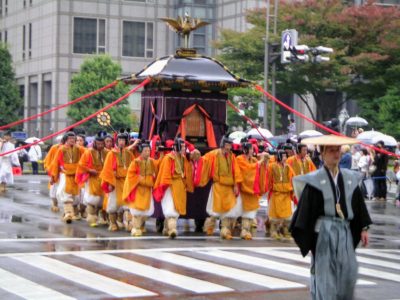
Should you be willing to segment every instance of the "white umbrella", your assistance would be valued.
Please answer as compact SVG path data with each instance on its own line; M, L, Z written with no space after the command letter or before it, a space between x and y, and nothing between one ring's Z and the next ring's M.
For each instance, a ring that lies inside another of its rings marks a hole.
M273 137L273 135L269 130L261 128L254 128L247 132L247 137L249 137L257 139L262 140L265 138L268 138L266 139ZM261 132L262 135L261 136L259 132Z
M37 140L41 140L40 139L36 137L30 137L26 139L25 142L25 143L29 144L39 141ZM44 143L41 141L37 144L43 145Z
M235 138L237 139L233 139L232 143L233 141L233 144L237 144L240 145L241 143L241 139L243 138Z
M298 139L299 137L302 138L316 137L324 135L320 132L315 130L306 130L302 132L298 135Z
M361 140L359 141L367 143L372 144L372 138L374 138L376 136L380 136L384 135L384 134L378 131L370 130L372 131L365 131L357 135L356 139Z
M353 126L360 127L367 126L368 124L367 120L366 120L363 118L356 116L357 117L352 117L348 119L345 123L348 126Z
M229 134L229 138L234 140L235 139L241 139L245 137L246 137L246 133L242 131L235 131Z
M55 139L56 142L59 143L60 143L63 137L63 135L58 135Z
M382 141L384 142L384 146L394 147L397 146L397 142L395 138L391 136L387 135L376 135L378 136L374 136L371 140L371 144L375 144L380 141Z

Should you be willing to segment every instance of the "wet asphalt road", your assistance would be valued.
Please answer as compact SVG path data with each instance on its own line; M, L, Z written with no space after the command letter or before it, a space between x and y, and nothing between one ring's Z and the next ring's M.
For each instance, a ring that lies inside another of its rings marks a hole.
M83 220L66 226L61 220L61 214L54 214L50 210L46 176L25 175L16 178L15 185L0 197L0 278L9 278L14 284L20 280L22 285L39 291L44 289L45 293L34 295L11 288L0 280L0 299L45 299L44 295L49 295L50 299L99 299L128 298L137 299L145 296L152 299L241 299L245 296L250 299L308 299L307 259L301 259L293 242L277 242L265 237L260 230L253 241L244 241L237 239L222 242L217 235L210 238L195 232L191 221L191 232L183 233L183 223L179 224L180 236L174 241L155 233L154 221L147 222L148 232L141 238L131 238L127 232L109 233L105 227L89 228ZM360 279L365 280L356 289L356 299L397 299L400 293L400 208L395 207L393 199L395 187L391 186L388 202L366 201L374 223L370 231L371 243L368 249L359 249ZM104 282L100 287L86 282L92 275L95 282ZM122 269L117 268L119 262ZM167 277L170 282L166 284Z

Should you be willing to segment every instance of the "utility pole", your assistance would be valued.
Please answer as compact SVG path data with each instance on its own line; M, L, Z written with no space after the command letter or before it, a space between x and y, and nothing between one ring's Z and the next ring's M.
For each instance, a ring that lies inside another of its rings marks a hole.
M271 125L270 129L272 134L275 135L276 123L276 105L274 101L272 102L271 115ZM276 96L276 64L275 59L272 66L272 88L271 92L274 97ZM273 33L276 37L277 32L277 28L278 10L278 0L274 0L274 18Z
M267 92L268 90L268 81L269 61L269 28L270 8L270 0L267 0L266 15L266 26L265 47L264 68L264 87ZM264 118L263 122L264 124L264 128L268 128L268 109L267 102L268 104L268 99L265 95L263 96L264 100Z

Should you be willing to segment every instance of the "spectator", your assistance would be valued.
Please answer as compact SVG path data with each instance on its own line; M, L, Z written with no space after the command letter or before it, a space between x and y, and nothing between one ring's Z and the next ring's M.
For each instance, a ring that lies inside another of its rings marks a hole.
M400 155L400 142L398 142L396 148L395 153L396 155Z
M360 149L355 145L353 145L351 149L352 154L352 158L351 169L358 172L359 168L358 164L361 157L362 156L361 151L357 150Z
M297 132L295 120L292 117L289 121L289 126L287 127L288 131L288 136L289 138L297 134L295 133Z
M22 172L23 170L23 164L24 162L28 162L29 160L28 151L27 153L26 149L22 149L18 151L18 157Z
M374 192L375 200L384 201L386 200L387 189L386 180L386 174L388 163L388 155L380 152L376 152L373 163L375 167L375 171L372 173L372 177L374 177ZM383 150L384 146L384 141L379 141L375 146Z
M352 163L352 156L350 152L350 146L348 145L343 145L341 148L342 155L339 165L340 168L351 169Z
M369 154L367 149L361 149L361 152L362 154L359 160L358 165L359 170L363 173L363 177L364 179L368 177L369 175L369 167L371 164L371 158Z
M29 159L30 163L31 161L32 169L32 174L36 175L39 174L38 171L38 161L42 159L42 152L40 146L36 144L31 146L28 153Z

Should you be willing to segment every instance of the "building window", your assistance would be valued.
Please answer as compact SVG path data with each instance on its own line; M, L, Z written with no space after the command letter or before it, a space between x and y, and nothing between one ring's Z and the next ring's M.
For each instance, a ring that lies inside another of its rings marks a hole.
M0 0L0 19L2 17L3 13L3 0Z
M154 26L153 23L138 22L128 21L123 21L123 56L134 57L144 57L149 58L153 57L154 50L153 35Z
M4 33L4 42L7 43L8 41L8 33L7 29Z
M2 32L0 30L0 42L2 42Z
M25 60L26 54L25 52L26 48L26 27L24 24L22 27L22 60Z
M4 11L6 16L8 13L8 0L5 0Z
M29 23L28 41L28 52L29 50L28 55L30 59L32 56L32 23Z
M26 3L27 5L26 1L27 0L23 0L23 8L26 8Z
M74 18L74 39L73 52L76 53L88 54L97 53L105 53L105 42L106 38L105 33L105 20L103 19Z
M98 53L105 53L105 20L103 19L99 19L98 22Z

